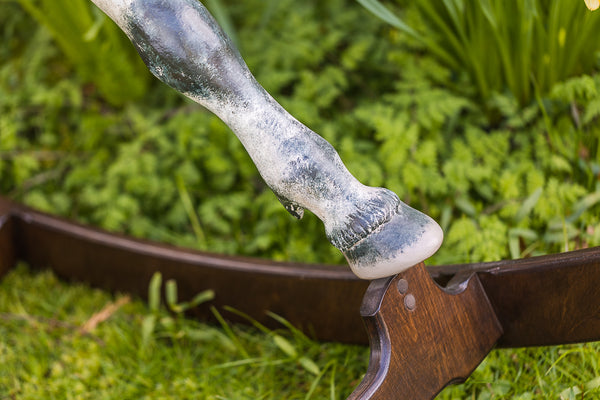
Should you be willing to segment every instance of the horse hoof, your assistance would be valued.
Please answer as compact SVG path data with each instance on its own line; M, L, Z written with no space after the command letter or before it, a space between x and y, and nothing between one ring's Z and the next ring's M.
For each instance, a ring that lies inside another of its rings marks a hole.
M400 202L396 212L390 219L379 226L364 238L355 244L349 249L343 252L352 270L359 278L372 280L397 274L427 259L437 251L443 241L443 232L440 226L430 217Z

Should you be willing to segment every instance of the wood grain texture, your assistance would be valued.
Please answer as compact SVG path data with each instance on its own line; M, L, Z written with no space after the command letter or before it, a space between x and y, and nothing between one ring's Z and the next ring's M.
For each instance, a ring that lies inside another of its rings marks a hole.
M11 210L11 204L0 197L0 278L12 268L16 261L16 257L14 249L14 222Z
M278 314L315 339L351 343L367 343L368 339L359 314L361 299L370 282L356 278L347 267L276 262L264 259L219 255L179 248L112 234L41 213L22 206L5 202L5 207L10 208L12 231L0 231L0 240L4 237L7 243L15 244L12 258L7 251L1 259L17 258L36 268L51 268L60 278L82 282L111 291L126 292L146 298L151 276L156 272L162 272L163 280L174 279L178 282L178 293L182 301L188 300L201 291L211 288L215 293L215 299L191 310L190 316L204 320L214 319L211 305L221 310L227 305L270 327L281 327L267 312ZM225 317L234 322L249 322L234 314L226 312ZM8 269L15 262L7 262Z
M125 291L145 297L152 273L160 271L165 279L177 279L182 301L205 289L214 289L218 295L211 304L219 308L228 305L246 313L260 322L270 323L265 311L276 312L316 339L365 344L371 338L371 360L368 374L350 398L414 399L432 398L448 383L466 378L498 339L498 345L510 347L600 340L600 247L526 259L472 264L429 267L417 266L400 276L372 281L362 305L363 322L358 312L361 297L370 283L357 279L346 267L282 263L252 258L217 255L178 248L112 234L47 215L9 201L0 196L0 277L20 259L37 268L51 267L60 277L115 291ZM203 319L212 317L208 305L194 309L193 316ZM414 297L414 310L406 310L405 303L410 295ZM398 283L402 278L405 282L398 292ZM363 320L367 326L368 336L364 331ZM233 321L236 315L226 314Z
M365 296L361 310L371 341L371 356L368 371L364 379L349 398L353 400L378 399L431 399L449 384L466 379L493 347L503 331L476 275L456 286L455 294L446 293L430 278L422 263L405 272L394 277L372 282Z
M512 268L505 266L491 269L477 274L486 292L505 331L498 345L505 347L552 345L600 340L600 247L577 251L527 259Z
M476 273L484 288L504 329L504 334L497 344L501 347L514 347L550 345L600 340L600 246L568 252L521 259L472 264L452 265L430 267L429 271L437 281L444 282L457 274Z
M358 312L362 297L369 283L356 278L347 267L281 263L266 260L210 254L115 235L48 215L14 203L0 196L0 275L12 267L18 259L29 262L32 267L50 267L62 278L86 282L94 286L145 296L150 278L154 272L160 271L166 279L172 278L178 281L181 296L184 300L209 287L218 293L212 305L219 307L227 305L245 312L257 320L268 323L267 310L281 315L316 339L365 344L369 341ZM498 346L511 347L600 340L600 247L582 250L525 259L470 264L427 267L427 271L441 284L446 285L475 273L482 284L505 331ZM194 309L193 316L204 320L212 316L209 307ZM229 313L231 320L244 322Z

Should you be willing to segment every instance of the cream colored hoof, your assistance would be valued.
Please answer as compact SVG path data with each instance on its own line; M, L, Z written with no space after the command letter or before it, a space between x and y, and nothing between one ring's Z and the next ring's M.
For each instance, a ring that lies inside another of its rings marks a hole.
M397 274L425 260L435 253L441 245L443 238L443 232L439 225L428 216L400 202L396 213L392 218L375 229L366 237L344 252L346 258L354 274L363 279L376 279Z

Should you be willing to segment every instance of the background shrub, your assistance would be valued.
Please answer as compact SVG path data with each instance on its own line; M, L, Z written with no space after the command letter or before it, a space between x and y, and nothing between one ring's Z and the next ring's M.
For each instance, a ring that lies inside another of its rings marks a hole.
M438 60L453 70L453 76L446 81L446 85L473 96L487 107L494 108L494 103L489 102L494 93L510 93L522 107L534 100L536 90L545 95L558 82L577 75L594 71L598 62L597 55L600 45L596 39L596 33L600 27L600 14L588 12L583 1L560 0L556 1L539 0L521 1L517 0L501 1L480 0L469 2L459 0L424 2L408 2L401 0L392 3L407 12L408 25L390 11L378 0L357 0L368 9L415 40ZM465 92L463 84L466 80L471 84Z
M598 152L600 101L596 42L579 52L565 47L578 70L556 65L557 72L542 61L541 17L572 18L552 32L565 31L565 40L582 37L582 29L598 20L580 10L580 2L530 2L537 14L530 43L515 44L506 55L499 44L491 49L469 36L474 26L488 31L495 17L497 31L490 36L506 45L524 20L503 15L512 9L492 8L486 3L445 2L434 11L421 3L397 3L403 20L422 40L367 13L360 5L349 1L303 2L250 0L242 2L209 2L236 37L243 55L257 78L292 114L333 143L353 174L366 184L394 189L404 201L434 216L446 231L445 244L429 263L480 261L556 252L600 244L598 172L600 163ZM326 241L321 223L309 212L301 222L291 218L264 184L239 141L217 118L140 71L132 50L111 22L86 3L72 9L81 24L76 31L60 32L52 15L62 15L60 2L20 0L19 4L9 1L0 13L4 39L0 51L7 61L0 66L0 192L32 206L110 230L210 251L306 262L344 263L342 255ZM450 27L463 47L452 63L433 48L453 38L441 34ZM484 68L487 91L483 91L475 69ZM485 65L495 60L497 65L489 71ZM468 16L459 27L457 15ZM466 7L462 13L447 7Z

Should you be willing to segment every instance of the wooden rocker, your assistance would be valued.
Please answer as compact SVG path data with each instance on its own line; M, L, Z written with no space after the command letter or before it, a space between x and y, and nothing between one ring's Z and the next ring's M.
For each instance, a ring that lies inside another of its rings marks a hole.
M144 297L153 272L161 272L166 279L176 279L183 300L209 288L216 292L215 300L192 310L192 317L211 319L210 307L230 306L267 325L273 323L264 312L273 311L321 340L351 343L370 343L371 353L368 371L363 381L351 395L350 399L431 399L446 386L466 379L493 347L513 347L551 345L600 340L600 247L527 259L425 268L420 264L397 275L368 282L357 278L346 267L282 263L250 258L216 255L172 247L107 233L44 214L0 198L0 277L20 259L37 268L51 268L59 277L114 291L123 291Z

